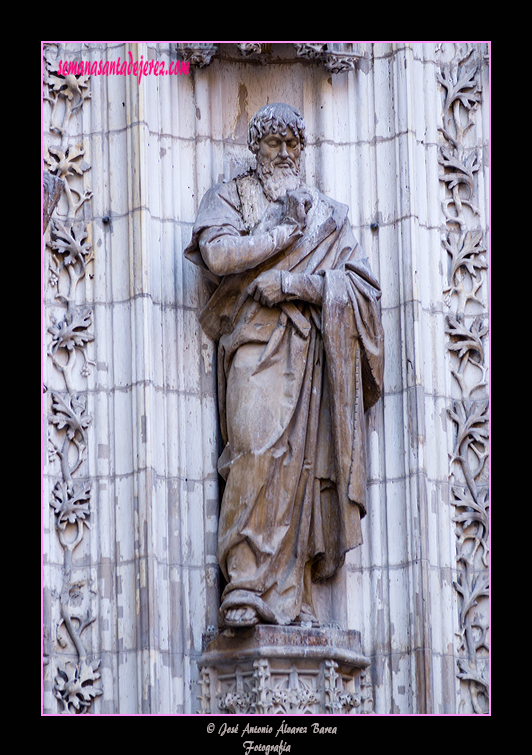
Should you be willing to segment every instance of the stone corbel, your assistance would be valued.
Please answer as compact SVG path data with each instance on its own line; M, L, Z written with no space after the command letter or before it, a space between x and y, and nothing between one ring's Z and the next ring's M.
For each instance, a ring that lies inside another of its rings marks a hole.
M184 60L190 62L191 65L201 68L209 65L213 57L218 50L218 46L216 44L208 42L210 43L177 43L177 51L179 56Z
M271 49L271 44L267 45L260 43L237 43L237 47L242 55L245 57L255 54L260 54L264 52L264 47L270 47Z
M373 700L367 672L370 661L360 651L360 632L331 628L306 628L302 626L281 626L263 624L246 630L226 630L210 641L198 661L200 714L276 714L291 715L312 714L347 715L373 713Z
M298 57L310 59L318 59L322 61L326 69L334 73L341 73L354 70L357 60L363 59L367 57L366 53L362 51L357 43L335 43L301 43L295 44L296 50Z

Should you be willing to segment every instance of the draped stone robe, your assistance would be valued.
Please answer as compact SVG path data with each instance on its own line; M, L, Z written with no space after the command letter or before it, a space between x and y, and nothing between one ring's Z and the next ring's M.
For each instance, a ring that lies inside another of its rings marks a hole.
M352 234L347 207L309 188L312 200L304 235L287 248L252 269L215 276L207 267L201 250L223 236L242 244L251 235L262 234L280 220L281 202L277 220L254 172L208 190L201 204L190 244L185 251L186 257L203 268L216 287L200 318L202 328L218 345L218 385L221 432L225 446L219 460L219 471L226 481L219 519L218 560L227 583L222 599L222 608L252 604L263 621L285 624L295 620L302 611L311 608L310 581L331 578L341 566L346 552L362 542L360 519L366 514L366 476L364 412L380 398L383 368L383 336L378 307L380 289L362 249ZM280 270L286 301L268 308L250 297L245 290L261 271Z

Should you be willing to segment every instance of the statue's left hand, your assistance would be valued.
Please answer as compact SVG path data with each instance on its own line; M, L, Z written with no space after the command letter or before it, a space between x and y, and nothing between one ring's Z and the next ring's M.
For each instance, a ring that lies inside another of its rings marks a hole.
M260 273L254 281L247 287L247 293L262 304L270 307L275 305L282 301L285 297L282 291L282 285L281 272L276 270L270 270Z

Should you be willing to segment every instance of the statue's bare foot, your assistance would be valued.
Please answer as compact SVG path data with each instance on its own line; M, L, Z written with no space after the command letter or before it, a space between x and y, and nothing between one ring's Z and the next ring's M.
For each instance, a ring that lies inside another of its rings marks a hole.
M293 623L295 624L310 625L317 628L320 624L314 613L313 609L309 605L303 604L302 608L300 613Z
M231 627L243 627L255 625L259 620L257 613L254 608L247 606L228 609L225 616L225 625Z
M258 594L248 590L240 589L229 592L224 598L219 611L219 622L220 626L232 627L252 627L260 622L271 623L278 623L276 616L273 611L262 599Z

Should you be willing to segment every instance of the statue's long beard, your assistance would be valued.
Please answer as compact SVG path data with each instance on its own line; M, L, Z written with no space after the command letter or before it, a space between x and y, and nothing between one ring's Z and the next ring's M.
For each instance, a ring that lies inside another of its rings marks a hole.
M271 201L276 202L284 198L287 192L297 189L300 185L299 168L291 161L293 165L280 167L263 162L259 158L257 161L257 172L267 198Z

